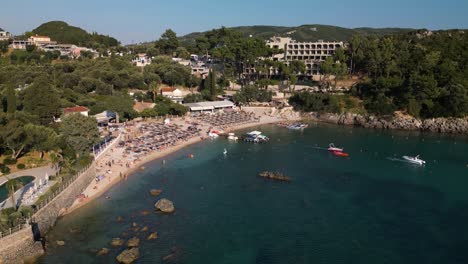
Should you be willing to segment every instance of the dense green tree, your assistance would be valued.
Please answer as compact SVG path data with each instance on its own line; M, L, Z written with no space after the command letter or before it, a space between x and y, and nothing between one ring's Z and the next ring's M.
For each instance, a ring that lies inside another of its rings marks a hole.
M58 115L60 111L60 103L59 96L54 87L51 86L49 81L45 78L39 78L31 85L25 90L24 100L23 101L24 109L28 112L32 114L37 115L40 119L41 124L47 125L52 121L54 116Z
M1 55L7 52L8 50L9 45L9 41L7 40L1 40L0 43L0 55Z
M184 47L178 47L175 52L178 58L186 59L190 59L190 54L186 48Z
M11 85L8 85L7 92L7 113L12 114L16 112L17 108L17 100L16 96L15 91Z
M58 136L54 130L48 127L41 126L32 124L27 124L24 126L24 130L27 136L28 148L41 152L41 158L44 152L47 152L57 148Z
M5 147L12 151L12 159L16 159L23 154L23 152L28 142L28 136L24 129L24 125L22 122L15 120L11 120L5 125L1 128L0 133L0 137Z
M157 96L156 99L156 104L155 108L154 108L158 116L171 115L177 115L181 116L186 114L188 110L188 108L183 105L176 103L175 103L171 100L170 99L163 96Z
M185 96L183 101L185 102L183 103L192 103L199 102L203 101L203 96L201 94L195 93L191 93L193 94L189 94Z
M173 30L169 29L167 29L161 36L161 38L157 41L156 46L162 53L168 55L172 56L179 46L179 41L176 34Z
M242 87L240 91L234 95L234 100L236 103L240 103L244 104L254 102L271 102L273 93L270 91L268 91L261 89L254 85L247 85L243 87Z
M63 118L60 127L60 132L68 146L74 150L78 156L82 156L90 152L93 146L100 141L99 132L96 119L91 117L87 117L80 114L71 114Z

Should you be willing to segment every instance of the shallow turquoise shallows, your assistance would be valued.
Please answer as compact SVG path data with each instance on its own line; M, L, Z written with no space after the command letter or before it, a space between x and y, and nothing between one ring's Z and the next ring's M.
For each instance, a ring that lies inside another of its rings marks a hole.
M133 175L87 206L63 218L48 236L49 247L46 255L40 259L39 263L113 263L123 248L112 248L109 243L113 237L130 238L135 234L131 228L132 222L158 232L158 240L146 241L148 232L140 232L136 235L141 238L139 263L270 263L274 264L297 263L468 263L468 138L408 132L371 130L339 126L311 124L309 128L301 132L273 126L257 127L272 139L266 144L231 143L221 138L194 145L165 158L165 164L158 160L146 166L146 170ZM172 215L164 215L153 210L158 198L168 198L174 202L176 210ZM278 171L294 179L289 183L266 180L256 175L263 170ZM350 154L350 158L336 157L324 149L331 142L343 147ZM418 155L428 163L423 167L402 162L401 155ZM104 246L112 249L108 255L96 257L96 251ZM162 188L163 192L157 199L148 193L151 188ZM67 241L64 247L56 246L55 240ZM141 214L144 209L150 210L150 215ZM193 153L193 160L187 157ZM123 222L116 221L122 216ZM228 153L223 155L224 147Z
M8 198L8 192L7 185L6 183L0 186L0 203ZM34 180L34 177L32 176L23 176L21 177L15 178L20 181L23 186L24 186Z

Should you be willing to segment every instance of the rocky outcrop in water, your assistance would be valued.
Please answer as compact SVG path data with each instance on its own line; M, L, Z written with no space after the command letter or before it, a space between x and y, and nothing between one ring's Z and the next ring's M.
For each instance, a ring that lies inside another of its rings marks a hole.
M162 192L162 190L158 189L152 189L151 188L150 193L152 196L157 196L161 194Z
M97 252L97 255L100 256L107 255L109 253L109 249L107 248L103 248Z
M157 201L155 205L156 209L157 209L165 213L170 213L174 212L175 209L173 204L170 200L166 199L161 199Z
M147 240L154 240L158 238L158 233L156 232L154 232L150 234L147 238Z
M109 243L114 247L118 247L122 246L125 242L126 241L120 238L115 238Z
M127 246L130 248L134 247L138 247L140 243L140 239L136 237L132 237L134 238L129 239L127 243Z
M125 250L115 258L120 263L128 264L132 263L139 258L140 255L139 250L137 247Z
M403 116L403 115L387 117L378 117L371 115L362 115L350 113L339 114L327 113L320 113L315 112L305 115L313 120L337 124L344 125L350 125L359 126L367 128L388 129L415 130L445 133L468 134L468 117L462 118L438 118L421 120L410 116Z

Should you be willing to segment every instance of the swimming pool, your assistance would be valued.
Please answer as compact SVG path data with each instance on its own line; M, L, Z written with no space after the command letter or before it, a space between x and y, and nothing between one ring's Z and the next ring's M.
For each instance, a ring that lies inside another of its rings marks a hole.
M7 183L4 183L4 184L0 186L0 202L1 202L7 199L8 197ZM22 184L24 186L29 183L33 181L35 177L31 176L23 176L17 178ZM15 189L15 191L17 190L19 189Z

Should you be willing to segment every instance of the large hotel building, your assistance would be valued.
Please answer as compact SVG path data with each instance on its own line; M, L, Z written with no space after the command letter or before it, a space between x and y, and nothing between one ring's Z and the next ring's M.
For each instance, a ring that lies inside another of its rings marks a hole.
M320 63L324 61L329 56L333 56L335 49L344 47L344 42L328 41L304 42L298 42L287 37L273 37L265 44L271 48L280 49L284 51L283 53L274 55L271 59L277 61L281 61L287 63L294 60L300 60L305 62L306 67L306 71L305 75L309 76L320 75Z

